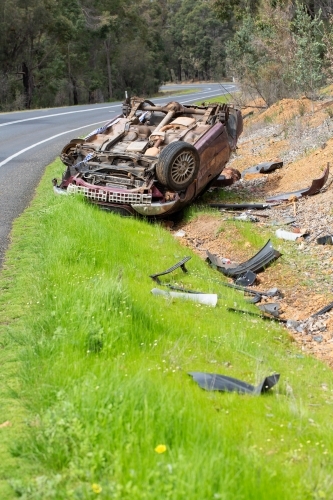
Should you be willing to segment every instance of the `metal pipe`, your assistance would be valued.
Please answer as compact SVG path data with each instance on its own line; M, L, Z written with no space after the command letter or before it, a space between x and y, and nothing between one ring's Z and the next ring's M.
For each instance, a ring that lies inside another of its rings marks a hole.
M169 111L165 117L163 119L157 126L151 134L152 136L158 132L163 126L169 123L174 116L175 115L175 111Z
M142 108L145 111L155 111L168 112L168 111L165 107L157 106L153 106L146 104L148 105L143 105ZM192 108L188 108L184 107L183 110L184 113L195 114L203 115L207 112L206 111L205 109Z

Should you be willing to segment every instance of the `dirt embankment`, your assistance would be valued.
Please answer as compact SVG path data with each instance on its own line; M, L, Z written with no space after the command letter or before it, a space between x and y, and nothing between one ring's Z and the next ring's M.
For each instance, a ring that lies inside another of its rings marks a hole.
M245 126L237 151L228 165L242 172L249 167L265 162L281 160L284 167L268 174L247 174L241 180L225 190L229 193L224 201L264 202L272 194L290 192L310 186L312 180L322 176L327 164L331 161L331 172L323 189L317 195L287 201L275 207L257 214L258 222L246 222L254 225L258 232L274 236L277 228L292 232L305 230L309 236L288 242L280 240L284 255L277 262L258 275L255 288L264 290L277 286L284 296L278 300L282 318L301 322L289 331L302 350L313 353L333 366L333 311L315 319L307 320L310 316L333 300L333 245L318 245L317 237L333 233L333 89L328 89L326 96L315 102L306 98L282 100L264 111L250 107L243 111ZM244 238L244 232L240 233L237 225L225 223L238 214L223 211L210 215L200 215L189 222L179 224L171 229L175 233L181 229L186 233L180 240L205 259L207 250L221 257L225 257L239 263L251 258L259 249ZM213 190L204 200L212 202L219 199L219 192ZM276 298L267 300L276 302Z

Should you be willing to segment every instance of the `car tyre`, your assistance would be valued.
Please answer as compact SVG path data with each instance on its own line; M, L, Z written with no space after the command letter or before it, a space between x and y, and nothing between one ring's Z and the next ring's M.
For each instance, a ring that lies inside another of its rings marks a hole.
M181 191L186 189L196 178L199 170L200 162L200 158L198 152L194 146L188 143L176 141L171 143L164 148L160 154L156 168L156 175L160 183L174 191Z

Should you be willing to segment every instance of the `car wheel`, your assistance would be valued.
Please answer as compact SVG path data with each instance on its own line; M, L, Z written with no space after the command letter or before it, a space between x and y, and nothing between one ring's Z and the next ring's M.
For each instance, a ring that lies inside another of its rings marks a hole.
M199 154L195 147L188 143L182 142L172 142L163 149L159 157L156 169L156 174L160 183L172 190L177 191L181 191L187 188L197 176L199 170L200 162Z

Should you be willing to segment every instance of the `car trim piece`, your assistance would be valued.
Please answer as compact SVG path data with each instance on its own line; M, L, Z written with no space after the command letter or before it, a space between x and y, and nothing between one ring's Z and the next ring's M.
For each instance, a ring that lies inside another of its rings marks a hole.
M209 391L236 392L240 394L248 394L259 395L265 393L278 383L280 376L281 375L276 373L265 378L258 386L254 386L243 381L227 376L213 373L193 372L189 372L188 375L190 375L197 384L203 389Z
M207 259L209 263L216 266L217 270L227 276L233 277L237 277L245 273L249 270L254 272L258 272L262 271L272 262L281 256L281 253L275 250L270 240L268 241L260 251L247 261L237 266L228 268L222 265L221 266L222 262L219 258L207 251Z
M164 271L150 275L151 278L155 281L160 284L160 280L157 278L160 276L171 273L175 270L180 267L184 273L187 273L188 271L185 266L185 265L191 258L191 256L187 256L182 259L182 260L175 264L171 267Z
M137 204L137 203L132 204L132 208L138 213L141 215L145 215L152 216L162 215L167 212L180 201L178 196L177 199L170 202L162 203L141 204Z
M320 178L318 178L313 180L310 187L302 189L292 192L274 195L269 198L265 199L269 203L277 201L285 200L286 201L293 197L301 198L300 197L313 195L319 192L323 187L327 181L329 174L329 162L323 174Z
M151 194L147 194L128 192L123 191L119 190L112 190L105 188L102 189L94 186L90 187L79 185L74 184L70 183L67 188L68 194L82 194L87 198L95 201L115 203L124 204L134 204L149 205L151 204L152 196Z
M273 316L273 315L268 316L263 312L262 314L258 314L254 312L246 310L239 309L230 307L226 307L228 311L235 312L252 316L263 319L264 320L271 320L283 323L287 323L288 320Z
M267 173L268 173L283 167L283 161L279 161L277 162L264 162L259 164L255 166L250 167L244 170L241 175L242 179L246 174Z
M333 307L333 301L315 313L310 316L313 317L319 316L325 314L325 313L330 311Z
M235 204L213 203L211 203L207 205L213 208L219 208L227 210L241 210L250 209L261 210L270 209L272 205L270 204L245 203Z

